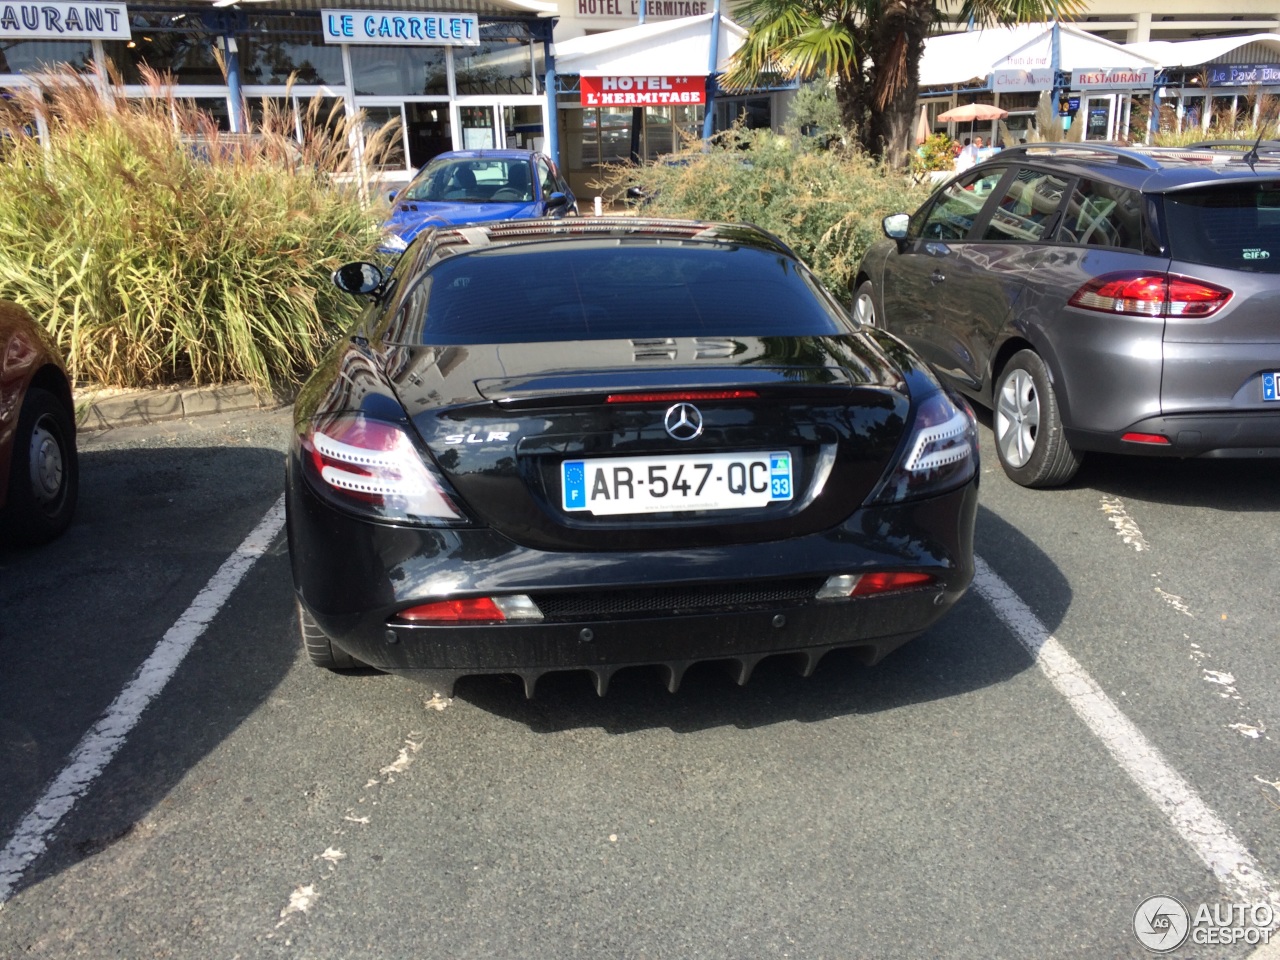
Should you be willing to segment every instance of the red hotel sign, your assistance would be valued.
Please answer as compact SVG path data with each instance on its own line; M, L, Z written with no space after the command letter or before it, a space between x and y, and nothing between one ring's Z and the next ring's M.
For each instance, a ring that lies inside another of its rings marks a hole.
M706 78L702 76L581 76L580 81L581 102L583 106L660 106L704 103Z

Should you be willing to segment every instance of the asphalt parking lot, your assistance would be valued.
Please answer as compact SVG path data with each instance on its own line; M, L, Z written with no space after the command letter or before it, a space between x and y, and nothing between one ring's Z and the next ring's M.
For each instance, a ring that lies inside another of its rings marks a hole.
M694 669L674 696L647 670L620 674L602 700L582 675L548 677L532 702L507 678L469 678L446 703L408 682L372 672L335 677L304 663L294 630L287 555L276 517L290 413L287 409L231 413L85 434L81 510L66 537L37 551L0 551L0 884L0 954L39 957L512 957L1150 957L1134 931L1135 911L1151 896L1236 915L1275 900L1280 867L1278 598L1273 558L1280 553L1276 466L1263 462L1165 462L1095 458L1066 489L1036 492L1015 486L998 471L986 427L977 552L983 561L975 587L941 624L873 669L834 653L807 680L768 662L741 688L712 663ZM1233 945L1189 941L1170 957L1273 957L1248 924L1207 926L1241 932Z

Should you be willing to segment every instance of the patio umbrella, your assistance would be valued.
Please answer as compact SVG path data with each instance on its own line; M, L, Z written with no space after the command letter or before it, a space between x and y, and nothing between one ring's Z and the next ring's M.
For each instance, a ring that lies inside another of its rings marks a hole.
M970 133L973 133L975 121L980 120L990 121L1003 118L1009 115L1007 111L991 105L978 103L971 103L950 110L938 115L937 120L945 122L954 121L961 122L968 121L970 125Z
M920 115L916 129L916 144L923 144L932 134L931 124L929 123L927 106L922 105Z
M988 120L1002 119L1008 116L1008 111L986 104L974 103L957 107L938 115L937 120L942 122Z

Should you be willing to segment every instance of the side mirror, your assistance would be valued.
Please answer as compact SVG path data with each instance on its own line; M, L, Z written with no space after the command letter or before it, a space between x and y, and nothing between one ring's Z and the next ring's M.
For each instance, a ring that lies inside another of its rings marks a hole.
M900 241L907 239L910 220L910 216L904 212L885 217L882 223L882 230L888 238Z
M558 208L564 206L568 203L568 198L565 193L556 191L550 194L546 200L546 204L549 209Z
M337 288L347 293L359 296L376 294L386 281L386 275L380 267L370 262L352 262L339 267L332 275L332 281Z
M393 190L388 192L387 197L389 203L394 203L396 198L398 194L398 191Z

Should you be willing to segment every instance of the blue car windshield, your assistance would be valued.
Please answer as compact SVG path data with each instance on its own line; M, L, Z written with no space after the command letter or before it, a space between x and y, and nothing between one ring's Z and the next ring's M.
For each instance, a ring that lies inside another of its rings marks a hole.
M633 243L617 240L598 243L550 242L471 253L438 262L407 301L408 309L394 338L401 343L435 345L714 336L823 336L848 332L840 308L806 269L778 252L713 243Z
M422 202L465 203L502 203L529 202L534 199L530 162L523 159L473 158L469 159L443 159L430 163L397 199Z

